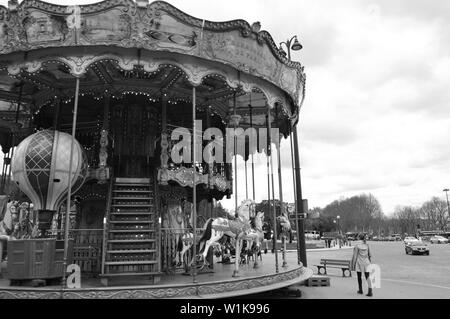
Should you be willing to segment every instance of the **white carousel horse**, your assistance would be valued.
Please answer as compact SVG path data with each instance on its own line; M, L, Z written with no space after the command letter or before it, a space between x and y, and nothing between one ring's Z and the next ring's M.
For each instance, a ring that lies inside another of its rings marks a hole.
M250 217L254 215L255 205L254 201L247 199L242 202L237 211L237 217L235 220L231 220L223 218L212 218L207 221L204 228L205 230L199 241L199 253L203 258L203 262L202 269L207 266L207 261L206 256L212 244L218 242L225 234L236 239L236 249L235 268L233 276L237 276L239 269L239 258L237 257L240 251L241 243L243 239L251 228L250 221ZM190 264L192 264L196 258L194 257Z
M167 206L167 218L165 222L165 225L170 235L169 246L171 258L176 266L180 266L182 262L181 256L180 254L182 250L183 244L183 237L185 234L185 222L181 206L178 202L176 203L169 203Z
M247 256L254 256L254 268L258 268L259 264L258 263L258 256L261 256L261 244L264 238L263 225L264 216L264 212L258 212L256 216L252 220L251 225L252 227L243 238L244 241L246 241L247 252Z
M186 232L181 238L178 244L178 247L179 265L183 262L187 271L187 262L185 259L185 255L193 245L193 243L194 237L192 232Z
M291 224L288 217L286 210L282 212L282 214L276 217L278 233L282 240L283 254L282 253L283 261L283 267L287 267L286 256L286 242L292 230L291 228Z

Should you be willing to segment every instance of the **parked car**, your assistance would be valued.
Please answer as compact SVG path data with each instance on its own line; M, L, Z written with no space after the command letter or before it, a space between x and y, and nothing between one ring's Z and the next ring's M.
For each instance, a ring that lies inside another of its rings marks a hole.
M406 237L404 238L404 242L405 244L413 242L418 242L420 241L416 238L411 236Z
M448 239L442 236L436 235L437 236L432 236L429 241L434 244L434 243L441 244L446 244L450 241Z
M428 246L424 243L420 241L416 241L418 242L410 242L406 244L405 245L405 250L406 254L412 254L410 255L420 254L429 255L429 250Z
M402 239L401 240L401 235L399 234L393 234L392 236L394 237L395 241L401 241Z
M396 240L394 236L391 235L387 237L386 240L389 241L395 241Z

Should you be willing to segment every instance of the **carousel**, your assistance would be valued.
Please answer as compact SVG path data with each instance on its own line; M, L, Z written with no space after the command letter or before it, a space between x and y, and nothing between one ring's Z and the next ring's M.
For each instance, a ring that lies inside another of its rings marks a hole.
M313 273L307 268L303 226L304 204L301 193L297 125L305 89L305 75L301 64L290 60L258 22L250 24L242 20L215 22L195 18L162 1L134 0L109 0L89 5L60 6L35 0L10 0L7 8L0 5L0 142L4 154L0 190L0 298L214 298L255 293L289 286L307 280ZM295 206L284 205L282 193L280 142L284 139L290 141L293 176L285 178L292 183L296 194ZM267 161L267 186L255 185L254 155L265 154ZM299 231L296 256L276 244L277 237L284 243L292 224ZM270 210L266 212L256 211L255 192L267 192ZM224 198L235 199L234 212L225 215L217 213L217 203ZM245 182L237 179L237 156L245 160ZM275 194L274 174L273 155L278 157L279 194ZM276 245L273 254L261 254L262 246L267 239ZM246 199L238 203L238 195L245 192ZM281 203L280 210L275 209L275 198ZM301 47L296 38L292 48Z

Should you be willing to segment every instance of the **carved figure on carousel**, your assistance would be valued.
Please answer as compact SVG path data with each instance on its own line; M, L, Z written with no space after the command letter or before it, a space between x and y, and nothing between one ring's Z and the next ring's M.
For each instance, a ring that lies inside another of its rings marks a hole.
M19 207L20 211L20 215L19 221L15 226L13 236L16 239L28 239L38 237L39 233L37 226L32 222L31 217L32 205L26 202L22 202Z
M183 260L181 254L184 248L183 238L186 232L186 223L182 208L180 202L176 200L172 200L174 201L169 201L166 207L166 217L164 221L164 227L168 230L169 238L168 242L167 242L169 250L171 253L169 257L170 266L181 266Z
M237 218L234 220L223 218L212 218L207 221L205 225L203 234L199 241L199 254L203 260L203 264L200 269L202 269L207 266L207 254L211 245L216 243L225 235L229 236L235 239L236 244L235 249L237 255L241 250L243 240L247 240L246 236L250 234L249 240L255 238L251 233L250 217L254 216L255 206L255 201L248 199L243 201L237 210ZM239 275L239 258L235 258L235 268L233 274L234 277ZM190 264L191 266L196 259L194 257Z
M17 224L19 219L18 202L14 201L7 202L5 201L1 210L0 215L0 264L3 259L3 247L6 247L7 241L14 239L13 234L15 229L15 225ZM1 266L0 269L1 272Z

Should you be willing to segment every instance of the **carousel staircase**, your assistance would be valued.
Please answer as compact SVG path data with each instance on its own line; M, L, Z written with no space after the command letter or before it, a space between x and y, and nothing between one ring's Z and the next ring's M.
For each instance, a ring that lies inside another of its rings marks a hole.
M104 284L108 284L107 279L113 277L140 276L147 276L154 281L157 280L156 276L160 275L157 248L157 218L155 208L155 198L154 185L152 180L148 178L116 178L112 183L110 210L107 219L107 226L105 231L104 246L104 255L102 276Z

